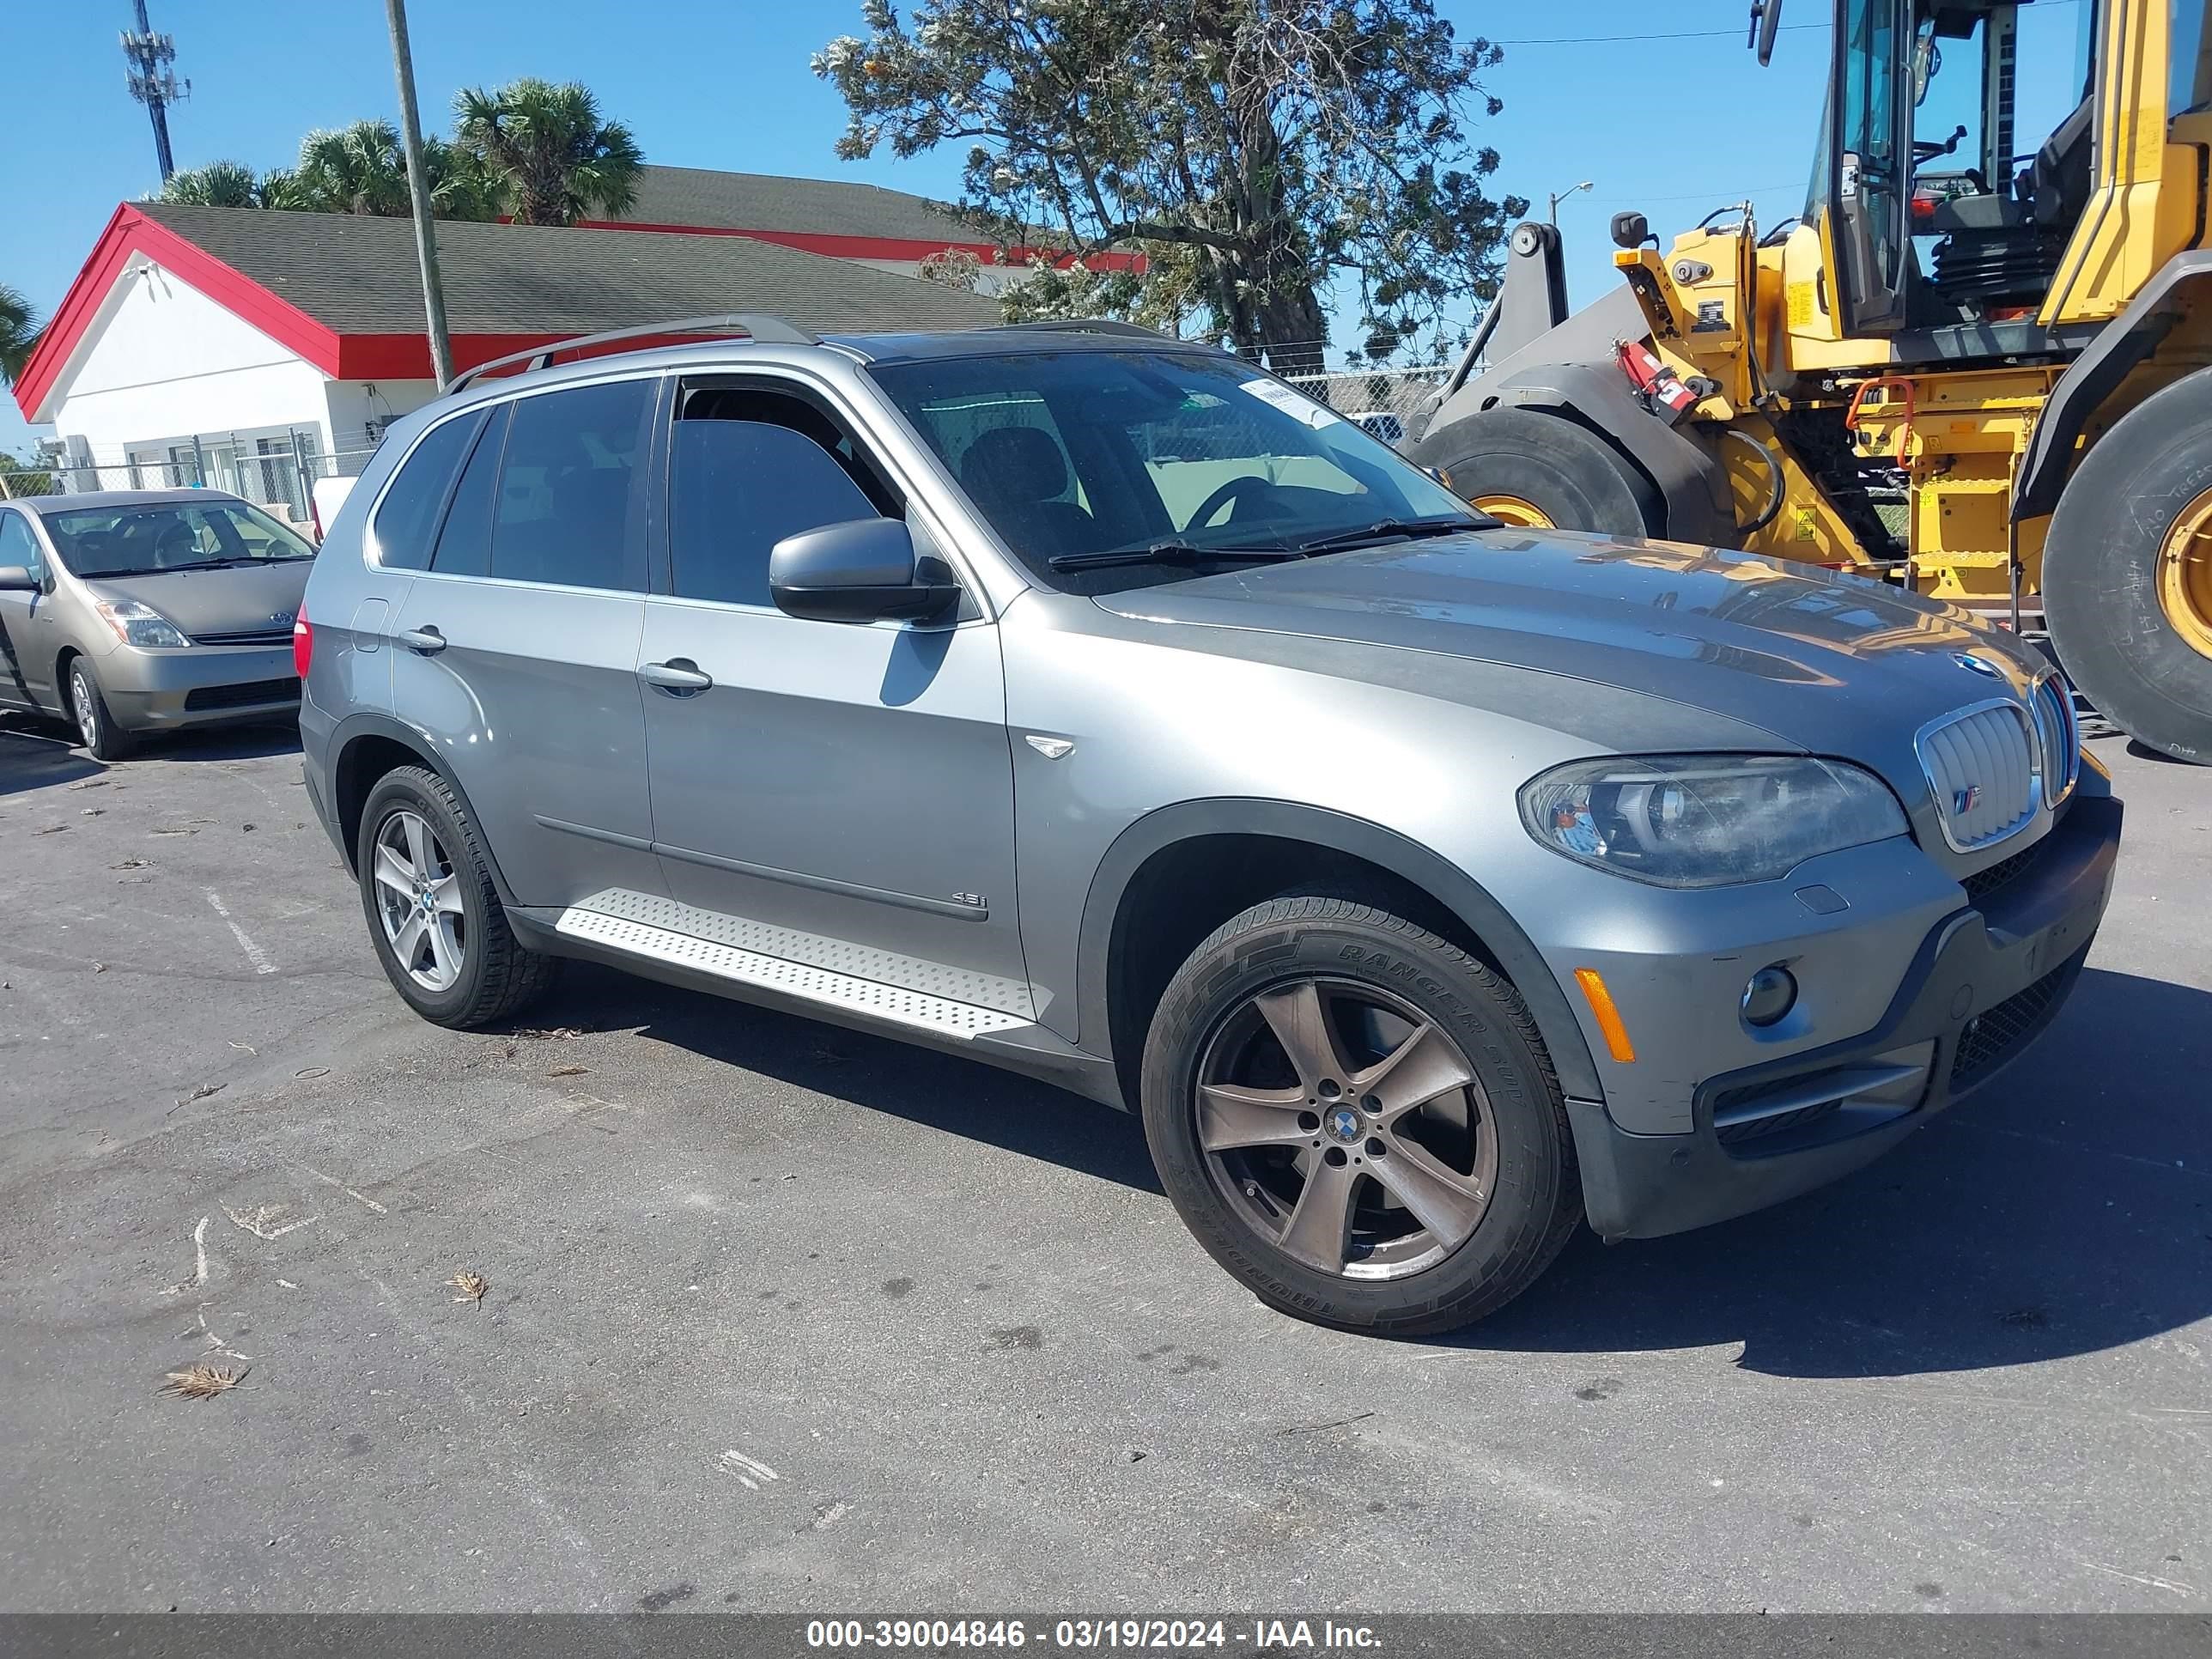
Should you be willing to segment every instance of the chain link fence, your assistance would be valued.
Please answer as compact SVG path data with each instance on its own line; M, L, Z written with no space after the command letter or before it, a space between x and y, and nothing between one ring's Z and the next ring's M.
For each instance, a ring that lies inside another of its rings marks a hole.
M1311 396L1394 447L1402 445L1414 428L1414 414L1423 402L1452 373L1452 365L1385 366L1285 377Z
M314 489L319 480L359 475L376 447L378 433L366 428L341 434L339 447L331 447L319 428L293 428L209 434L156 444L89 445L76 439L43 444L33 459L0 462L0 499L108 490L208 488L234 495L306 531L314 524Z

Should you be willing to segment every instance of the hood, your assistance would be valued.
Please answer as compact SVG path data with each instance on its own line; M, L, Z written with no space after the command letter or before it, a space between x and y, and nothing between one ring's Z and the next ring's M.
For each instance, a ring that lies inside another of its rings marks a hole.
M304 559L260 565L195 570L190 568L125 577L83 579L83 585L97 599L133 599L149 606L173 623L187 637L253 633L289 635L314 562Z
M1095 603L1128 618L1345 640L1511 666L1587 683L1595 699L1616 690L1666 700L1762 727L1792 749L1889 763L1896 743L1937 715L2020 686L2040 661L2021 643L1961 611L1874 582L1756 556L1553 531L1493 530L1257 567L1097 598Z

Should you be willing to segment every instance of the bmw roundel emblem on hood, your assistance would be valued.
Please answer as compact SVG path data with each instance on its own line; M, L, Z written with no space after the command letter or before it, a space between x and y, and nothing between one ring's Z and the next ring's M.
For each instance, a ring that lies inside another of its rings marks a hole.
M1994 664L1980 657L1966 653L1954 653L1953 659L1961 667L1986 678L2002 678L2002 671Z

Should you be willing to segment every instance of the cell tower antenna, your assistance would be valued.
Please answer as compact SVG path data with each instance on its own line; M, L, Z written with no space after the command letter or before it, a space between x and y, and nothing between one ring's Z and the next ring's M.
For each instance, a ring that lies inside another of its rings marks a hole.
M149 107L161 179L165 185L175 171L166 114L167 106L190 97L191 82L177 78L172 68L176 56L173 35L154 33L148 17L146 0L135 0L137 30L122 32L120 38L129 70L127 83L131 96Z

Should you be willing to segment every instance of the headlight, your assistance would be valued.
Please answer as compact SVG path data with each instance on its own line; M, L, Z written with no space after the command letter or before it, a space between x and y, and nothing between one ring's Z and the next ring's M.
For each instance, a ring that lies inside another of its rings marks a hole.
M98 602L96 609L125 644L139 647L188 647L193 642L161 613L139 601L127 600Z
M1642 881L1670 887L1718 886L1777 878L1808 857L1908 833L1905 817L1892 792L1875 776L1854 766L1831 761L1783 757L1680 755L1617 757L1571 763L1554 769L1523 785L1519 798L1524 823L1537 842L1567 858Z

